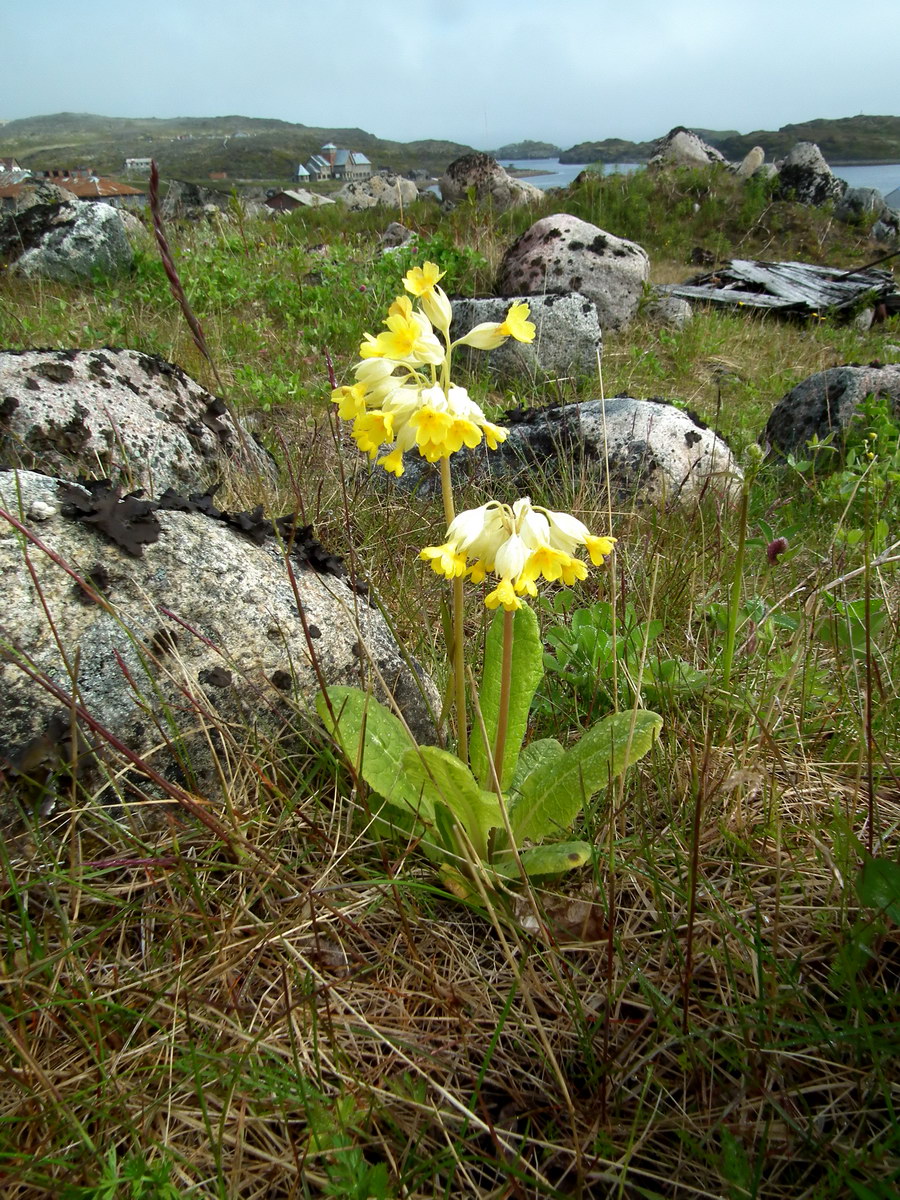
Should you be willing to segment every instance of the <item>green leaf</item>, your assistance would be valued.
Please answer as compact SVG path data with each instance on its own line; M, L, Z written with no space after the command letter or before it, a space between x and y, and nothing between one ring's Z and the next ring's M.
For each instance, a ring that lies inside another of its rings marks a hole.
M315 699L318 713L326 728L369 786L391 804L408 809L427 821L433 820L434 813L429 801L421 795L405 774L403 763L412 741L402 722L368 693L353 687L335 686L327 689L328 700L321 694ZM336 724L328 705L329 700L336 719Z
M536 615L525 605L513 614L512 682L507 733L501 776L501 786L505 792L511 781L526 732L529 712L534 693L543 676L543 650ZM482 683L479 696L479 701L489 744L492 748L496 735L499 713L505 615L503 609L498 609L487 635ZM490 761L480 730L476 728L473 732L470 745L470 760L474 775L486 787L491 781Z
M502 825L502 816L496 794L481 789L469 769L454 755L434 746L424 746L409 750L403 755L402 768L417 794L421 794L424 803L433 813L438 804L443 803L465 831L474 849L482 860L488 859L488 831Z
M593 795L649 751L662 725L662 718L648 709L610 714L587 731L576 746L544 763L530 774L523 784L521 797L512 805L508 814L517 844L526 838L536 842L569 829L583 806Z
M559 758L564 752L562 745L556 740L552 738L536 740L523 747L510 787L511 791L522 791L525 782L532 772L546 762Z
M590 844L582 841L570 841L545 845L521 851L519 855L524 869L529 876L558 875L583 866L592 859L593 849ZM514 857L510 854L506 854L493 864L495 871L504 878L515 878L520 876L519 869Z
M864 863L857 878L857 892L862 905L884 912L894 922L900 925L900 863L886 858L872 858Z

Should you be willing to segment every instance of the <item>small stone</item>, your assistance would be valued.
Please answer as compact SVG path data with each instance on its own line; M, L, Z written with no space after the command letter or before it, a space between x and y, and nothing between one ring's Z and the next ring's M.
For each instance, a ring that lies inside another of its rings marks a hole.
M27 515L30 519L43 522L49 520L60 512L59 506L41 499L37 499L29 506Z

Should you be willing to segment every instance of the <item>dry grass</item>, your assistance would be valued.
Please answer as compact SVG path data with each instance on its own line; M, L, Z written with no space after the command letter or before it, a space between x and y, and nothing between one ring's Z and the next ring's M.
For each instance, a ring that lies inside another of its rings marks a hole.
M826 1183L840 1165L895 1154L897 1081L885 1074L897 1038L888 1011L900 975L900 944L885 932L853 982L840 978L854 911L846 885L867 814L863 796L840 776L756 758L750 770L718 751L693 760L669 745L627 798L628 832L570 895L535 892L540 923L520 896L486 914L449 901L414 857L366 840L364 810L338 788L246 814L240 861L179 818L152 840L110 829L99 839L96 814L62 818L36 838L28 860L8 865L2 1027L7 1047L1 1096L5 1196L59 1196L60 1179L89 1182L110 1150L166 1156L178 1194L257 1196L339 1195L342 1154L386 1163L397 1195L778 1196L842 1195ZM879 829L895 845L900 808L896 796L878 798ZM592 817L602 842L610 812L602 806Z

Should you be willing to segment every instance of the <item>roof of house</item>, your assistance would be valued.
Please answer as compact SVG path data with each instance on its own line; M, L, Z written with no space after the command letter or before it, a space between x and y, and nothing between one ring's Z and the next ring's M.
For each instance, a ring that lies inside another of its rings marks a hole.
M145 191L110 179L90 179L62 177L47 181L28 180L14 183L0 182L0 198L14 198L21 194L22 190L29 186L34 186L36 182L51 182L82 199L97 198L131 195L146 195Z
M283 197L287 197L302 205L309 207L317 207L323 205L335 203L332 199L318 195L302 189L286 189L269 197L265 202L269 207L275 207L273 203Z
M94 177L89 179L73 178L62 178L52 181L81 198L91 198L146 194L144 189L137 188L121 182L107 178L98 178Z

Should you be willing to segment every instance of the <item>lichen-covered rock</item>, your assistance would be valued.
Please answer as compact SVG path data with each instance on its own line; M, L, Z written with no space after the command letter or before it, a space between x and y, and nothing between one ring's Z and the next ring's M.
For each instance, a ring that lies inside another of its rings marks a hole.
M524 180L513 177L488 154L476 152L462 157L450 164L445 175L439 181L442 200L449 204L457 204L472 196L479 202L488 201L499 211L542 200L544 194L540 189Z
M393 251L406 246L417 238L415 232L399 222L395 221L389 224L379 238L380 243L384 251Z
M12 270L29 278L39 277L54 281L68 283L90 280L97 271L110 275L127 271L133 264L133 252L119 212L107 203L78 201L71 194L53 186L42 186L34 189L25 189L12 213L5 215L0 226L0 254L12 260Z
M849 222L880 219L888 210L882 193L877 188L859 187L850 187L844 193L842 197L835 207L835 216L838 220Z
M530 306L530 320L537 326L533 343L521 343L511 338L501 346L488 353L472 350L469 355L469 365L475 367L484 362L502 377L536 379L566 376L582 379L596 376L602 347L602 337L595 304L585 297L577 294L561 295L552 293L540 296L453 300L452 334L455 339L464 335L481 322L502 322L511 305L525 300ZM454 361L465 352L461 346L454 354Z
M895 414L900 418L900 364L881 366L839 366L810 376L785 395L771 413L761 439L783 454L802 451L813 438L823 440L833 434L839 441L853 419L861 402L869 395L888 399Z
M40 244L41 240L53 229L70 227L74 223L78 202L71 193L53 184L44 183L31 187L25 187L14 200L11 207L5 207L0 210L0 257L3 261L12 262L24 252Z
M810 142L800 142L795 145L786 157L777 164L779 173L775 196L780 199L792 199L804 204L814 206L841 199L848 186L845 181L833 175L818 146Z
M693 319L693 310L691 305L687 300L657 292L643 310L643 314L656 325L679 329L683 328Z
M313 570L309 561L340 569L303 530L295 535L297 551L287 559L283 545L270 536L260 544L201 511L144 511L142 520L155 522L155 534L130 554L93 520L124 502L29 472L0 472L0 506L40 540L32 543L0 515L0 570L5 598L0 630L0 768L21 799L56 773L74 773L86 796L111 804L136 803L147 791L160 796L150 770L208 802L229 791L237 804L243 775L254 761L264 774L279 770L298 745L322 677L327 684L369 684L382 696L387 686L418 739L434 739L429 707L437 698L432 684L407 665L383 617L344 578Z
M350 212L357 212L380 206L385 207L402 208L416 202L419 194L415 183L396 174L385 175L377 174L366 180L354 181L345 184L334 196L334 200L343 204Z
M719 151L707 143L697 134L683 127L676 127L655 143L648 165L657 167L674 166L683 166L694 167L725 163L725 158Z
M890 209L888 208L882 216L871 228L869 235L874 241L890 242L900 238L900 210Z
M161 359L134 350L105 350L0 352L0 465L21 467L63 477L106 477L129 488L143 487L153 495L169 487L191 491L204 489L234 465L267 479L274 475L271 458L231 416L222 402L207 392L179 368Z
M616 330L625 326L636 314L649 273L650 265L646 252L637 244L614 236L589 223L567 214L556 214L537 221L506 251L500 267L495 289L499 294L527 296L544 293L579 293L596 304L601 330Z
M455 479L469 479L486 486L498 479L515 486L521 494L530 491L536 478L543 483L549 478L577 481L587 477L603 491L607 482L616 505L688 506L707 496L735 496L742 474L727 444L694 416L663 401L620 397L512 413L499 422L508 430L506 441L494 452L481 447L454 455L450 467ZM440 488L437 472L424 461L412 457L399 484L427 493Z

